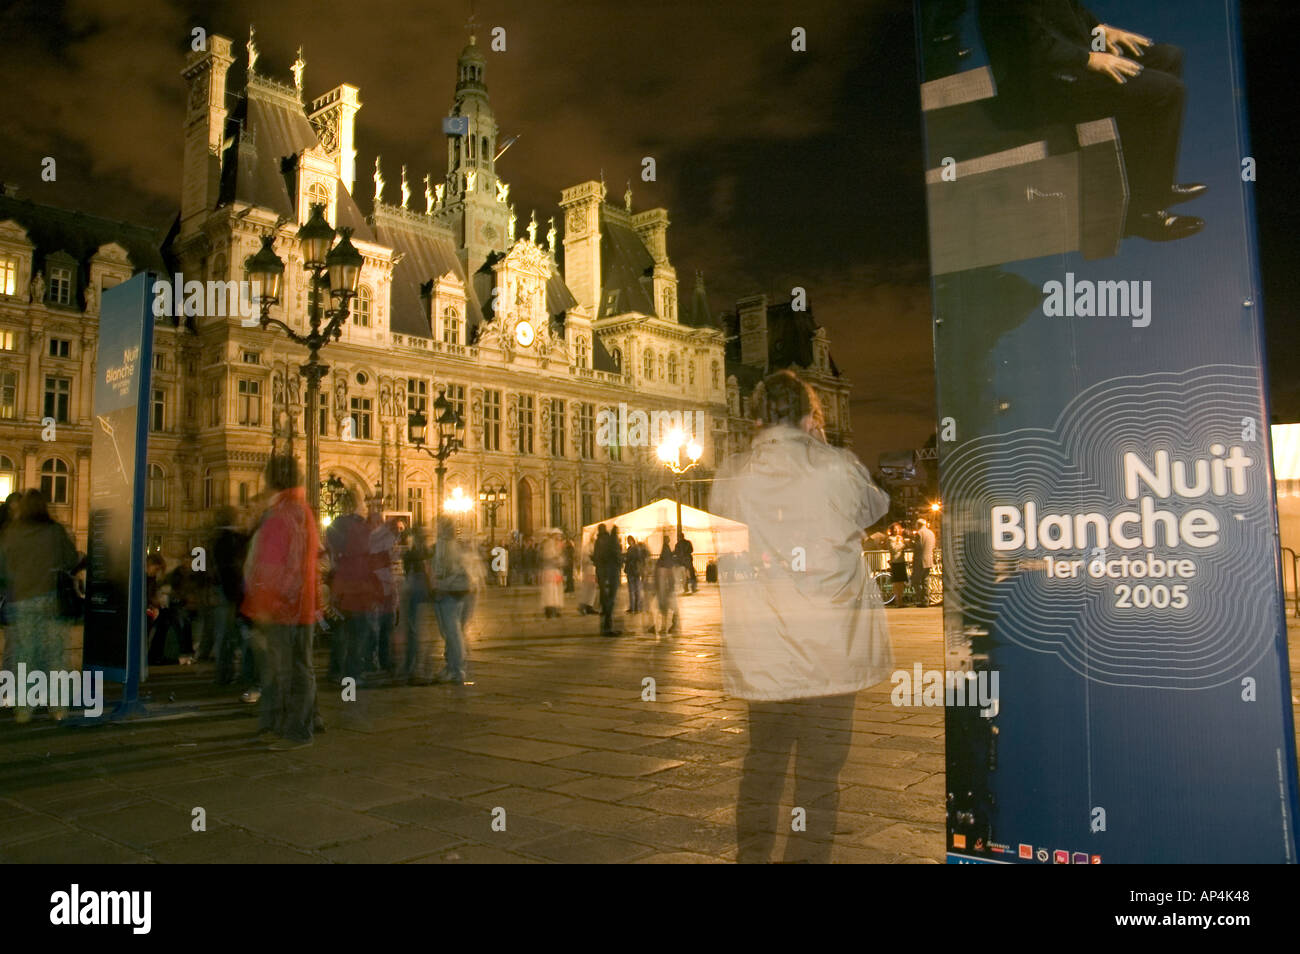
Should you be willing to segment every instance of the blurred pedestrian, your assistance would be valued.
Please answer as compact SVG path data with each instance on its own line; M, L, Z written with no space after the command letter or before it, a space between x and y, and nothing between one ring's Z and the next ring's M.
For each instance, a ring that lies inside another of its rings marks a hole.
M267 488L274 493L269 509L251 541L246 562L243 611L256 628L258 641L264 648L266 667L261 705L259 739L279 738L270 747L279 752L312 744L316 694L312 654L314 624L319 612L317 575L319 540L315 517L306 502L305 490L300 484L296 458L278 455L269 458L265 475Z
M563 572L564 548L558 530L549 532L542 542L540 555L541 565L541 601L545 618L559 617L562 613L563 599Z
M655 564L655 588L656 610L652 620L653 631L660 635L671 633L680 633L679 607L677 593L677 567L676 558L667 533L662 534L660 551Z
M382 586L375 572L375 561L371 551L371 528L357 510L357 497L350 491L343 491L339 498L340 515L331 522L325 534L326 544L331 557L330 591L334 607L341 617L341 624L333 628L337 639L332 639L329 675L331 682L351 678L359 684L363 680L367 653L371 650L375 612L383 598Z
M417 525L410 532L410 544L402 558L403 571L402 598L401 610L406 639L405 658L403 674L412 684L419 683L422 673L424 649L422 614L431 597L428 562L430 557L430 550L423 529Z
M639 615L643 609L643 581L644 567L647 557L645 547L629 534L624 560L624 569L628 586L628 615Z
M66 529L50 516L44 496L40 490L28 489L18 503L16 521L11 518L0 537L0 574L10 621L6 631L6 642L12 641L12 661L15 672L19 664L25 664L28 672L51 674L65 669L65 658L71 622L68 607L60 605L60 590L68 586L81 560ZM33 714L30 705L15 708L15 720L20 723L29 722ZM61 707L51 705L50 715L60 721L66 713Z
M698 582L693 562L693 546L689 539L683 534L679 534L674 551L674 556L682 578L683 595L692 594L698 591Z
M473 584L468 556L455 538L454 521L445 514L437 519L437 534L433 557L431 578L435 617L444 642L445 663L443 669L433 678L436 683L462 685L468 681L468 651L464 635L466 601L470 596Z
M613 616L616 596L622 572L623 555L616 525L611 531L603 523L599 528L594 547L593 561L595 566L599 595L601 619L601 635L609 637L618 635L613 626Z
M215 680L218 684L227 685L235 681L236 660L241 657L247 640L246 627L239 611L243 597L243 565L247 555L248 537L237 525L236 511L232 507L224 506L217 510L215 527L209 546L215 581L215 590L208 617L216 664ZM257 685L250 672L242 672L240 678L251 686Z
M930 530L926 519L921 518L916 521L916 532L913 544L912 581L915 603L920 606L928 606L930 601L927 585L929 573L935 567L935 557L936 541L935 534Z
M744 763L736 819L739 862L768 862L779 828L787 833L785 861L830 861L838 807L839 775L850 749L856 692L889 678L893 657L879 592L861 557L860 534L886 512L890 502L852 452L825 443L820 405L814 391L791 371L783 371L765 378L752 400L760 426L748 451L724 460L713 483L711 512L746 524L754 551L774 555L757 583L722 586L724 689L748 703L749 744ZM780 816L780 804L792 750L794 754L794 804L806 808L806 829L794 833ZM797 570L789 557L797 546L807 555Z
M901 606L905 587L908 580L908 574L906 560L906 549L907 545L902 524L897 521L890 526L886 542L888 547L891 585L894 596L891 606Z
M383 519L381 501L376 499L371 502L368 524L371 529L370 546L373 570L378 587L378 601L373 609L370 630L370 645L364 653L364 669L376 669L387 676L393 674L392 645L398 610L398 581L394 572L395 552L401 530L399 518Z

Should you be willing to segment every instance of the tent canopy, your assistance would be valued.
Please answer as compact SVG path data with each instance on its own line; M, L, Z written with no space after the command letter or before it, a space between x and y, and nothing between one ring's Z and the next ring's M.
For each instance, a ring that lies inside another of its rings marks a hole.
M584 557L589 554L599 526L618 527L621 541L625 544L629 535L647 544L653 554L658 555L664 533L668 535L670 544L676 544L676 502L667 498L660 498L637 509L584 527L582 535L582 546ZM697 560L715 560L718 553L743 553L748 547L748 529L744 524L683 504L681 508L683 532L692 545Z

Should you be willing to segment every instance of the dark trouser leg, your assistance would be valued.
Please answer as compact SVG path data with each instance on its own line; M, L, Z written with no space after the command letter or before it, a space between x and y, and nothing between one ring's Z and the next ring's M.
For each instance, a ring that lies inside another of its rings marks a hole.
M795 806L805 809L806 831L792 831L787 841L784 860L830 864L838 809L839 776L851 747L855 693L803 701L797 716L797 738L795 762Z
M1139 60L1145 69L1122 85L1101 74L1087 72L1074 83L1055 87L1063 96L1064 115L1055 118L1080 122L1106 117L1114 117L1121 144L1130 192L1130 216L1165 207L1170 187L1176 180L1176 168L1186 89L1181 79L1183 53L1180 48L1166 44L1155 44Z
M928 604L928 595L927 584L929 572L929 568L925 567L916 567L913 572L913 585L914 591L913 598L917 604L923 606Z
M737 861L742 864L765 863L770 862L778 826L782 823L780 802L791 752L795 743L794 724L789 703L773 702L769 703L751 702L748 708L749 746L745 756L739 790L736 819Z
M268 730L282 735L284 731L286 698L291 679L292 662L291 649L286 636L285 627L259 623L254 636L261 646L262 693L260 703L259 730Z
M282 704L283 722L281 733L285 738L297 741L311 740L316 702L316 689L312 658L313 625L306 624L280 627L284 631L282 640L286 648L286 676L288 690Z

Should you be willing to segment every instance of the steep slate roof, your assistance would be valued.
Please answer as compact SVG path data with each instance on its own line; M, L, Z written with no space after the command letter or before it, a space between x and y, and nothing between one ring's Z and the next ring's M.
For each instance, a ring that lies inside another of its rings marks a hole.
M602 300L596 317L600 318L630 312L637 312L647 315L659 315L652 294L653 259L639 236L631 226L628 217L620 211L602 203L600 208Z
M76 295L84 292L89 274L90 260L102 245L114 242L126 249L132 265L137 271L151 270L166 278L174 270L161 251L167 231L34 203L28 200L0 194L0 221L13 220L25 230L34 246L33 274L44 269L46 257L57 252L65 252L78 262Z
M297 220L297 160L303 152L318 145L318 138L294 90L272 81L255 77L250 82L227 122L227 137L231 140L223 157L222 178L218 205L236 202L267 208L290 220ZM356 238L374 242L374 234L348 191L336 176L335 181L336 228L351 227Z
M399 208L379 205L374 216L375 232L379 243L392 248L403 257L393 270L390 327L395 333L431 338L427 306L420 294L420 286L449 273L467 285L467 304L466 313L467 341L472 341L474 333L484 319L479 291L466 278L451 231Z

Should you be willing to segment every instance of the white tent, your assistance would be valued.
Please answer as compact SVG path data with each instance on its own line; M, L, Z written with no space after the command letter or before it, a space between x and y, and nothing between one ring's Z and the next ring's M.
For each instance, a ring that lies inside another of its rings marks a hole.
M676 502L667 498L660 498L635 510L583 527L582 550L584 557L590 553L599 526L618 527L621 542L625 544L629 535L647 544L652 554L658 556L663 535L667 534L670 544L675 545L677 533ZM697 571L702 572L708 562L716 559L718 553L741 553L748 549L748 529L744 524L683 504L681 508L683 533L693 546Z

